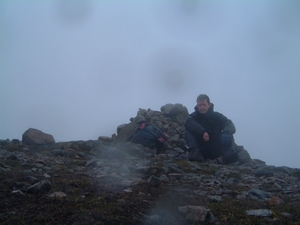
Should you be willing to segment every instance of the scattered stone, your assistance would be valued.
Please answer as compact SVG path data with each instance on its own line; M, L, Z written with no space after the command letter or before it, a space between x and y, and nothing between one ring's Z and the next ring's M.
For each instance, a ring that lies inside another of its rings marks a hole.
M254 173L255 173L255 176L259 177L264 176L268 177L273 176L273 168L269 166L264 166L266 167L261 167L257 169Z
M5 140L1 139L0 142L0 146L5 146L10 144L12 142L8 139Z
M9 171L12 169L10 167L6 165L2 162L0 160L0 171Z
M19 158L14 154L13 154L9 156L8 155L7 159L12 160L17 160Z
M123 190L125 191L124 192L128 193L132 193L133 192L132 188L127 188Z
M255 163L257 165L265 165L267 164L263 161L259 159L254 159L252 160L254 164Z
M97 160L93 159L92 159L86 163L85 166L88 167L96 167L97 165Z
M11 194L18 197L26 195L20 190L15 190L11 192Z
M54 198L61 198L68 197L66 196L68 195L63 192L55 192L51 194L50 193L49 197Z
M33 184L37 182L38 180L36 177L32 176L26 176L28 177L24 177L19 180L24 181L30 183L28 184Z
M152 175L148 180L147 180L149 185L155 187L156 187L160 186L161 182L160 179L155 176Z
M50 191L51 189L51 185L49 181L48 180L44 180L42 181L37 183L31 186L27 189L27 192L33 194L44 194Z
M50 178L51 176L45 173L44 176L46 178Z
M110 137L102 136L99 136L98 139L99 140L105 142L110 143L114 140Z
M257 209L255 210L246 210L246 214L249 216L265 217L269 217L272 216L272 211L267 209Z
M277 196L272 196L269 201L269 204L272 205L280 205L282 202L281 198L280 198Z
M165 175L167 174L162 174L159 178L159 180L163 183L169 183L169 178Z
M286 218L291 218L292 216L292 214L284 212L282 212L281 215Z
M254 189L251 189L249 193L251 194L249 195L255 199L265 199L269 197L270 195L270 194L262 190L257 189L253 188Z
M280 172L288 174L290 174L292 170L291 168L284 166L278 166L280 167L276 167L275 170L276 172Z
M183 174L179 173L169 173L169 175L170 179L175 180L173 179L178 179L182 178Z
M222 197L220 196L212 196L214 195L208 197L208 199L212 202L218 202L222 201Z
M19 139L13 139L12 138L11 143L16 145L20 144L20 143Z
M130 180L129 180L125 179L127 180L122 180L121 183L122 186L128 186L128 187L132 185L133 182Z
M71 151L60 149L54 149L53 148L52 153L55 157L59 156L64 157L73 157L74 153Z
M210 211L210 210L202 206L188 205L186 206L178 207L179 212L183 213L186 215L186 219L193 223L205 222L209 222L212 223L216 220L214 216Z

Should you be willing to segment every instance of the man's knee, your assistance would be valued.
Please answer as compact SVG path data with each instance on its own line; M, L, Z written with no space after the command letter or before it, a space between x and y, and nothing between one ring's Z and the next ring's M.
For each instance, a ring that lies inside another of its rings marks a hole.
M185 133L185 139L188 146L190 148L198 147L199 144L197 138L190 132L186 130Z

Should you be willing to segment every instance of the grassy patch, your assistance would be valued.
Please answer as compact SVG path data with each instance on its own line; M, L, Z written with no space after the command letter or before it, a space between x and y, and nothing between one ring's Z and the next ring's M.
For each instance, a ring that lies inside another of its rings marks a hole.
M210 166L208 165L210 164L203 163L199 163L201 170L200 169L200 174L207 175L214 175L218 169L218 167Z
M231 173L227 174L227 177L230 178L235 178L239 180L243 179L242 178L242 174L238 172L229 172Z
M5 181L0 183L0 224L72 224L76 223L81 224L138 224L142 216L138 213L147 208L148 203L135 192L134 194L117 193L113 193L102 191L100 182L94 182L89 176L75 174L67 176L66 175L53 177L51 179L52 188L50 193L57 191L62 191L67 194L67 198L51 198L46 195L35 195L25 193L25 196L13 196L11 192L17 180L24 175L20 173L12 176L11 172L1 173L0 172L0 180Z
M181 159L183 160L177 160L173 162L178 165L179 167L180 165L180 168L184 170L185 173L190 173L192 170L192 166L189 161L185 160Z
M4 165L11 167L15 169L20 169L21 167L21 163L17 160L12 160L8 159L4 161Z

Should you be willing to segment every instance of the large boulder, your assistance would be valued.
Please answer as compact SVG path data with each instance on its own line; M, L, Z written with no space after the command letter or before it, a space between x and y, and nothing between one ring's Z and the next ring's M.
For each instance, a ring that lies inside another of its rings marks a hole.
M161 107L161 112L168 116L172 118L175 118L177 122L182 123L184 123L186 118L189 114L187 108L181 104L180 103L172 104L169 103Z
M117 127L117 133L118 135L114 137L114 141L117 142L123 142L130 141L133 136L133 135L135 131L138 126L139 125L135 122L131 122L127 124L123 124Z
M22 140L23 144L32 145L42 145L55 143L55 141L52 135L48 134L45 133L37 129L31 128L30 128L24 132L22 136Z
M247 163L252 161L251 157L250 156L250 155L247 150L245 150L243 146L239 146L237 145L236 144L235 149L238 153L239 156L238 161L241 164Z

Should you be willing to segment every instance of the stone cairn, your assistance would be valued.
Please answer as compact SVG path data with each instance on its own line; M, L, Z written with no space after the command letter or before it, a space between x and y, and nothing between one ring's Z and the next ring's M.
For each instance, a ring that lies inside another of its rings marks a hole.
M155 125L161 130L165 133L166 139L166 148L170 150L176 148L180 151L179 148L183 151L184 149L184 121L188 114L187 108L182 105L178 103L179 104L167 104L161 107L161 111L156 111L149 109L139 109L136 117L130 119L131 122L127 124L123 124L117 127L117 135L115 134L112 135L112 142L119 142L130 141L135 131L140 123L144 122L148 122L153 125ZM103 139L100 136L99 139Z
M130 123L119 125L117 128L117 134L113 134L111 138L101 136L97 139L103 141L119 143L120 142L127 142L131 140L135 131L140 123L144 122L148 122L153 125L155 125L165 133L166 144L166 148L165 153L173 155L183 154L187 152L186 144L184 137L184 124L185 120L189 113L186 107L179 103L175 104L170 104L170 103L161 107L159 111L155 111L151 109L139 109L137 113L136 117L130 118ZM251 158L247 150L246 150L241 146L236 145L236 150L239 154L239 163L243 164L251 161ZM181 157L187 157L186 154Z

